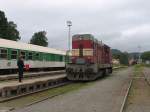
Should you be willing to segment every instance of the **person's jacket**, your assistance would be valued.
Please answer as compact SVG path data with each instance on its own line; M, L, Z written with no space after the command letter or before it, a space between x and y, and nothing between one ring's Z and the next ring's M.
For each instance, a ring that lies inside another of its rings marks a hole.
M23 69L24 68L24 64L23 60L18 60L17 63L17 65L19 69Z

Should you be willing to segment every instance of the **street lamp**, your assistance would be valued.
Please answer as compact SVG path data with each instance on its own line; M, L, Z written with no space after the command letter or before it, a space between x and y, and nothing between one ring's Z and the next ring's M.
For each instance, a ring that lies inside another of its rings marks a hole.
M72 24L72 22L71 21L67 21L67 25L69 29L68 30L68 47L70 53L70 44L71 36L70 32Z

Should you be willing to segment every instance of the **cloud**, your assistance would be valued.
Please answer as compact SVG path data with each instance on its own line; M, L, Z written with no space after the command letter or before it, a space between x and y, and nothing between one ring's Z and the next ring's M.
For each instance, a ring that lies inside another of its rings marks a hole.
M149 50L150 46L148 42L150 40L149 36L150 22L150 12L147 10L150 10L149 3L150 5L150 1L136 0L108 0L110 1L102 0L53 0L55 1L49 0L25 0L27 1L19 0L0 0L0 4L1 10L5 11L6 15L8 19L14 21L18 26L22 39L21 41L28 42L32 36L34 32L42 30L47 30L47 36L50 42L49 47L54 47L58 48L67 49L67 45L68 39L67 35L68 29L66 23L67 20L71 20L73 22L73 26L71 28L72 35L80 33L90 33L100 40L101 40L112 47L125 51L137 51L137 45L141 45L143 50Z

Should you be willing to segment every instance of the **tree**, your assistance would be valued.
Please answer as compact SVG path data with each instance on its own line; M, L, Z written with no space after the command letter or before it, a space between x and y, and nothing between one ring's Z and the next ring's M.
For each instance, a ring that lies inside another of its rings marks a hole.
M120 63L120 64L127 65L128 65L129 58L129 54L126 52L122 52L116 49L112 49L112 55L114 59L119 59Z
M142 53L141 57L143 61L145 61L149 60L150 62L150 51L149 51Z
M46 32L44 31L40 31L35 33L34 34L31 39L30 42L30 44L33 44L46 47L48 46L48 40L46 36Z
M19 31L17 29L17 25L12 21L8 21L6 17L5 18L5 13L2 11L0 11L0 38L11 40L15 40L14 41L20 40L21 37L19 35Z
M129 59L128 61L129 56L127 52L122 53L120 54L120 58L119 59L121 64L128 65L129 63Z

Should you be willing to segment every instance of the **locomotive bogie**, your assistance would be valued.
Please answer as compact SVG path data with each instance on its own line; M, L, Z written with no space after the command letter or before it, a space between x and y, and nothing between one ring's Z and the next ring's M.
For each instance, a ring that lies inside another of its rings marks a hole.
M112 69L111 65L107 64L101 65L96 64L84 65L68 64L66 67L66 71L68 79L71 80L80 80L84 81L95 80L98 78L109 74L112 73Z

